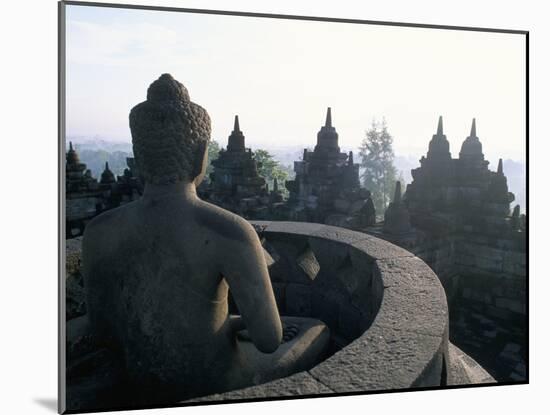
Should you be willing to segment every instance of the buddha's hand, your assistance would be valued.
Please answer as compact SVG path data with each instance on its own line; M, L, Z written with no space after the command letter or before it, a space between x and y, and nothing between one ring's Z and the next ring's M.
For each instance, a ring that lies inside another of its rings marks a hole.
M242 330L245 330L246 328L244 321L240 315L229 315L228 319L230 328L233 333L236 333Z

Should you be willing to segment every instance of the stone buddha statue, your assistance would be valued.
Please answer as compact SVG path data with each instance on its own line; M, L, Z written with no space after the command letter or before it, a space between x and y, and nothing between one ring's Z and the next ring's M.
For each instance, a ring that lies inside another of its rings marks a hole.
M187 89L169 74L164 74L147 89L147 100L132 108L129 119L135 159L145 183L143 195L139 200L101 214L87 225L83 239L82 260L90 332L118 353L123 364L126 378L135 398L149 403L168 402L224 391L264 382L312 367L322 356L328 341L328 329L318 320L299 318L280 318L270 281L263 248L253 227L241 217L199 199L195 190L205 175L211 121L206 110L191 101ZM229 289L241 315L230 315L228 311L228 293ZM284 325L292 328L286 342L282 342Z

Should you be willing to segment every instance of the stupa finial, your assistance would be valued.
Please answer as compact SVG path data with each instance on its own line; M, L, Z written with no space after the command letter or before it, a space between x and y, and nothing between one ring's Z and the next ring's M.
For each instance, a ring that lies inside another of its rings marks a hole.
M394 197L393 202L394 204L398 204L401 203L401 196L402 198L401 189L401 185L400 181L396 181Z
M331 107L328 107L327 110L326 118L325 127L332 127Z
M441 114L439 117L437 129L437 135L443 135L443 122Z

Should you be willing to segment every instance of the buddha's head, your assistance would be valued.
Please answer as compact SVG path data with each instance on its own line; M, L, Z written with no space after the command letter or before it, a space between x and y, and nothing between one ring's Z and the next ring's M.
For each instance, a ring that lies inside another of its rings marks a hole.
M167 184L179 182L194 182L197 186L204 177L206 166L207 150L211 129L209 116L206 110L191 101L187 89L169 74L164 74L150 85L147 92L147 100L137 105L131 110L129 118L134 154L140 172L146 183L157 184Z

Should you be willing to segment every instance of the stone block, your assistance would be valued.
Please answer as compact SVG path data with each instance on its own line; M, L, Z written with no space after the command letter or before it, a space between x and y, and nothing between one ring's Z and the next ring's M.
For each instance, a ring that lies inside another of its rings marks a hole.
M501 308L517 313L522 313L524 308L521 302L520 301L501 297L496 299L495 303L496 307Z
M495 272L501 272L502 270L502 262L499 260L491 259L486 257L482 257L478 256L475 263L477 267L483 270L485 270Z
M332 243L334 242L343 244L348 245L358 241L373 238L373 237L361 232L354 231L337 227L326 225L322 225L318 227L315 226L312 230L309 236L313 237L317 239L328 239ZM318 225L316 224L310 224L312 225Z
M320 266L314 253L308 244L308 246L297 259L296 262L298 266L311 281L315 280L320 269Z
M373 283L377 277L382 280L384 292L380 309L376 317L376 324L384 326L412 330L436 336L442 336L448 328L448 314L446 294L433 271L420 259L414 258L401 258L397 260L380 260L376 262ZM419 317L421 315L430 315L429 319ZM418 313L421 308L422 313Z
M66 317L67 321L83 315L86 313L86 297L84 287L84 282L81 273L77 271L77 272L69 274L66 279Z
M357 213L361 211L365 205L365 201L363 200L358 200L354 202L353 202L349 208L349 211L352 215Z
M350 207L350 203L348 200L342 199L336 199L334 202L334 207L336 211L343 214L347 214Z
M509 376L512 381L516 381L521 382L526 380L526 379L525 375L522 375L515 372L514 372L509 375L511 376Z
M79 237L66 240L66 265L65 263L66 271L66 276L80 271L80 263L82 244L82 237Z
M340 227L344 228L348 227L347 224L350 217L346 214L332 214L328 216L327 216L325 220L325 224L333 226L336 227Z
M517 263L514 267L514 274L521 277L526 277L527 275L527 270L525 266L518 264Z
M286 311L289 315L294 316L307 317L311 316L311 290L309 286L302 284L289 283L286 287L285 297L286 301Z
M514 370L520 374L520 375L525 377L526 375L526 367L524 363L520 362L515 366Z
M317 289L313 289L311 292L311 316L324 322L329 328L334 333L338 332L338 328L340 308L340 304L346 302L345 298L339 296L329 292L322 292Z
M491 317L497 318L503 320L507 320L510 316L510 312L507 310L502 309L494 306L488 306L487 309L487 315Z
M360 330L360 328L365 325L362 321L363 316L360 311L351 306L343 305L340 309L338 326L340 335L351 341L363 334Z
M335 242L326 238L310 237L308 240L309 245L314 253L320 267L329 274L338 268L348 255L349 247L342 243Z
M372 276L364 271L360 268L350 266L341 269L337 271L337 277L343 284L349 296L349 302L355 307L362 312L369 312L371 309L371 302L373 302L373 296L371 280Z
M284 283L272 283L272 285L279 312L281 314L286 314L286 295L285 297L286 289L286 284Z
M506 344L503 350L504 353L519 353L520 349L521 351L521 347L520 345L516 343L511 342Z

